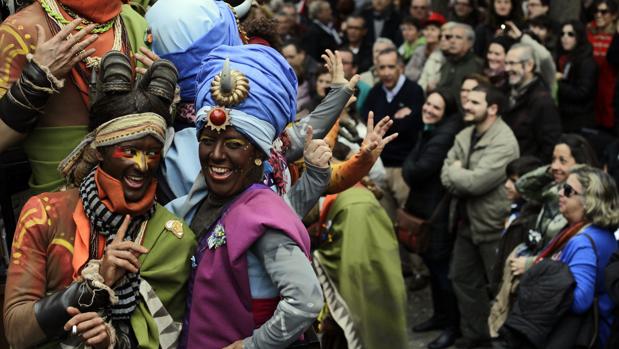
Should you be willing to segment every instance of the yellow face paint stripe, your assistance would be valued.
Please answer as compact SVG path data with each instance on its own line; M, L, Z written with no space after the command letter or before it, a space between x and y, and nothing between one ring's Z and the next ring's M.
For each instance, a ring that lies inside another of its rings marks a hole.
M148 169L147 158L143 151L136 151L136 154L131 158L141 171L145 171Z

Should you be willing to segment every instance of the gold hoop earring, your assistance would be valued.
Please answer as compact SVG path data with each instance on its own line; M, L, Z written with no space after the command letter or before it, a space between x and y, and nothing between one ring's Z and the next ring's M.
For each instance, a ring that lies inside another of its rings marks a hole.
M261 166L262 164L262 160L257 158L257 159L254 160L254 164L257 166Z

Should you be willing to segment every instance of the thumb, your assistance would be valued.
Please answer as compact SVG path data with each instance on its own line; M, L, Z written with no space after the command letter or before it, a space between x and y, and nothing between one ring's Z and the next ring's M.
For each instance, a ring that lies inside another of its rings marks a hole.
M67 313L71 316L74 316L80 314L80 310L74 307L70 306L66 308Z
M356 74L350 79L350 80L348 85L350 89L354 89L358 83L360 79L360 75Z
M35 26L37 34L37 41L35 50L46 41L46 37L45 32L42 26L38 24L35 25Z
M313 129L311 125L308 125L306 129L305 146L306 147L310 144L313 138Z

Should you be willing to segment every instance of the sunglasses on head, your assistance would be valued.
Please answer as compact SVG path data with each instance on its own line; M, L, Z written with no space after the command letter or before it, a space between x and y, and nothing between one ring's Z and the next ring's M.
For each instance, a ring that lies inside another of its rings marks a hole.
M581 195L581 193L578 193L573 187L566 183L564 183L562 187L563 193L565 197L569 198L573 196L574 195Z
M564 31L560 34L563 36L575 37L575 33L573 32L568 31Z

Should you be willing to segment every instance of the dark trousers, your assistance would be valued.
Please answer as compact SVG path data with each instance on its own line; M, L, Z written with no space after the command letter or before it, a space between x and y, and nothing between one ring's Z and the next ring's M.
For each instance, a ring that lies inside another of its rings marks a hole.
M434 317L446 323L445 327L455 330L459 328L460 317L459 313L457 300L451 282L448 277L450 263L449 259L433 259L426 255L422 255L424 261L430 272L430 283Z
M489 315L492 287L489 282L492 278L492 274L497 258L498 241L476 243L470 238L466 226L457 233L449 276L452 282L458 303L460 314L460 329L464 337L477 340L489 339L488 319Z

